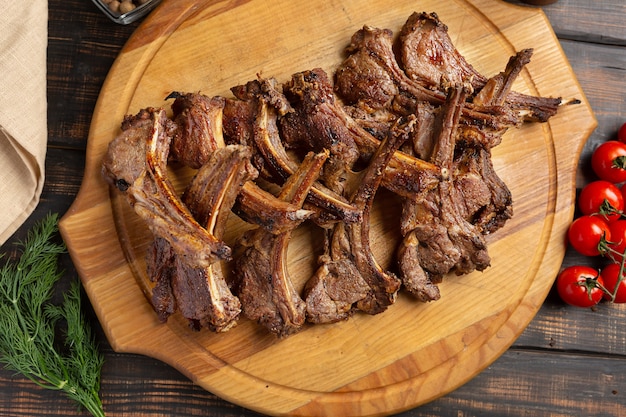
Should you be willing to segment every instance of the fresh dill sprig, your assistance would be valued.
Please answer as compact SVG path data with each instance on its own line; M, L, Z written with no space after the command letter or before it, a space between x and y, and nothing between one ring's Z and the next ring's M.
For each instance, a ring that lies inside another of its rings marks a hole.
M9 369L19 372L43 388L62 391L70 398L81 404L94 416L101 417L105 416L99 395L101 370L103 361L90 328L81 311L81 295L79 282L75 281L65 295L62 305L54 305L51 301L54 287L63 274L58 267L58 256L65 252L65 245L53 242L53 237L58 230L58 216L52 213L35 225L28 233L26 241L16 243L22 250L20 258L15 262L6 262L0 269L0 363ZM55 335L64 327L64 347L59 347L55 341Z

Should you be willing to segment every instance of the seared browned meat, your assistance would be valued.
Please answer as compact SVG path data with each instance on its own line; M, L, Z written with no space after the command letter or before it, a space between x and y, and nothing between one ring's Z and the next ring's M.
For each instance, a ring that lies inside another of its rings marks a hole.
M280 337L286 337L300 330L305 322L306 316L305 304L294 287L287 269L287 250L291 234L291 230L276 234L259 227L245 233L237 243L234 272L236 292L242 302L244 314ZM312 185L317 179L328 156L328 150L318 154L308 154L299 168L285 183L278 198L297 206L302 205Z
M489 89L488 78L476 71L455 48L448 34L448 27L441 22L435 13L413 13L407 20L399 35L399 47L400 61L406 74L412 79L432 89L441 91L443 86L449 84L470 83L476 92L480 92L485 88ZM531 96L503 89L505 93L500 103L505 101L510 108L516 111L527 120L543 122L547 120L556 113L561 102L561 98L550 98ZM532 52L531 48L521 52L516 59L521 57L525 60L529 59Z
M353 137L349 132L345 122L330 113L335 105L335 98L332 85L325 72L319 68L308 71L300 72L293 74L291 80L284 87L285 95L293 104L294 112L285 115L281 120L282 134L290 144L299 144L299 148L309 149L318 152L322 149L330 149L330 157L324 168L321 178L327 187L342 195L347 175L361 155Z
M169 243L157 237L148 253L147 261L149 277L156 283L152 298L153 305L161 320L165 320L177 307L184 317L188 319L194 328L205 327L217 332L226 331L235 325L241 311L240 302L231 292L226 282L223 271L224 262L217 262L205 267L199 267L187 261L187 257L168 250ZM196 219L218 238L222 239L230 210L242 185L257 176L257 171L250 165L250 148L239 145L232 145L227 147L218 149L210 154L207 162L200 168L183 195L183 200Z
M298 168L298 161L288 155L281 139L278 135L277 120L278 116L291 111L290 105L277 88L275 79L259 79L231 88L236 99L228 99L226 105L228 117L225 121L226 142L245 144L252 147L259 156L254 160L263 177L274 182L281 183L292 174Z
M175 296L172 287L172 278L176 272L176 254L170 244L166 239L159 237L155 237L146 254L147 275L154 284L152 291L151 302L156 313L161 322L166 322L170 315L174 314L178 308Z
M364 129L348 114L340 103L328 95L333 85L321 68L296 74L292 79L292 83L284 88L291 91L288 97L295 94L298 98L295 107L302 107L303 111L292 113L281 119L282 134L293 142L298 142L313 149L330 146L338 153L347 148L351 149L350 154L354 151L353 146L356 146L360 158L367 164L382 143ZM439 167L396 150L392 155L383 173L382 182L383 186L401 195L412 195L433 187L441 177ZM337 163L335 167L335 172L351 170L355 160L354 156L349 156L346 161ZM341 178L336 186L343 187ZM389 133L387 128L385 135ZM315 109L308 111L304 109Z
M369 227L370 213L374 197L382 179L384 170L396 151L409 136L413 127L413 119L401 125L398 123L390 130L388 139L384 141L363 172L357 187L352 193L351 202L362 211L363 221L355 223L337 223L332 230L332 236L327 239L326 253L320 257L320 266L316 273L306 284L305 293L308 319L314 323L326 323L347 319L356 309L369 314L379 314L395 301L401 282L392 272L384 270L378 263L372 253L369 241Z
M337 93L348 104L358 104L369 111L390 108L396 98L405 95L413 100L438 103L442 103L445 99L445 95L437 91L429 90L415 81L407 77L397 63L393 50L393 32L388 29L379 29L366 25L354 34L346 51L348 56L337 69L335 75L335 88ZM409 108L407 114L411 113Z
M462 196L454 186L454 171L455 135L466 94L462 85L450 90L449 96L438 117L433 133L435 140L431 161L439 166L446 175L435 189L414 199L406 199L403 205L401 229L405 238L401 243L399 250L399 265L405 287L421 300L438 299L439 293L431 287L450 271L462 274L484 269L489 266L490 260L481 230L464 218L462 204ZM410 256L417 256L417 262Z
M510 190L498 175L493 166L490 149L487 147L477 146L475 142L469 144L457 139L454 165L454 186L458 194L457 208L464 219L477 227L484 234L490 234L503 226L506 221L512 217L513 211L512 207L513 203Z
M188 261L200 267L206 267L218 260L231 258L231 250L225 243L218 239L197 222L175 192L166 174L166 167L171 139L171 135L175 128L167 117L164 110L152 108L140 111L136 117L127 117L124 123L125 130L111 142L103 161L103 175L105 179L124 193L137 214L144 220L154 235L163 238L169 242L176 253L187 257Z
M174 121L170 123L173 131L172 150L174 156L170 158L196 169L207 163L216 149L225 147L225 143L246 145L252 154L250 159L257 169L263 169L263 156L256 153L255 135L256 106L250 106L251 102L213 97L211 98L198 93L182 93L176 92L169 95L169 98L176 98L172 105ZM292 228L311 217L314 213L279 200L252 182L246 182L237 196L236 207L237 214L250 223L259 224L274 231ZM239 142L224 140L237 134Z
M494 132L485 129L481 130L467 125L458 129L456 144L454 168L455 174L454 183L462 198L463 203L458 205L463 216L466 220L475 225L485 234L491 233L501 227L512 215L512 196L506 184L502 181L494 170L491 158L491 148L500 143L503 132ZM507 106L506 100L510 96L512 85L524 66L530 61L532 50L527 49L518 53L510 59L505 70L488 80L478 94L474 96L472 101L475 106Z
M196 93L183 93L173 92L167 98L175 98L172 105L173 119L177 127L171 146L171 157L179 162L196 169L201 167L215 149L224 147L224 142L222 128L223 111L225 103L225 99L221 97L209 97Z
M294 157L288 154L285 145L289 141L280 136L277 128L278 116L285 117L292 112L292 108L282 94L276 90L277 86L275 80L269 79L261 79L254 81L250 81L246 85L233 88L239 102L247 103L246 105L240 104L229 104L229 113L235 118L227 123L229 127L225 130L233 135L245 131L241 137L229 137L227 141L245 140L253 145L259 157L257 161L262 174L265 173L265 179L281 183L295 173L299 163ZM359 220L358 213L353 206L349 204L345 198L330 188L317 181L312 186L307 197L309 202L323 211L332 213L334 218L350 222ZM231 126L235 121L240 124L246 122L252 124L246 128Z
M393 33L389 30L365 26L355 33L347 50L349 55L339 67L335 75L335 90L347 105L353 105L363 110L363 114L376 114L382 112L403 116L414 113L418 102L427 102L438 106L444 103L446 96L445 89L432 90L423 86L419 81L408 76L400 67L396 59L393 48ZM495 106L475 108L470 104L464 107L461 120L471 125L485 127L497 131L518 125L522 115L508 107ZM384 94L378 92L384 87Z

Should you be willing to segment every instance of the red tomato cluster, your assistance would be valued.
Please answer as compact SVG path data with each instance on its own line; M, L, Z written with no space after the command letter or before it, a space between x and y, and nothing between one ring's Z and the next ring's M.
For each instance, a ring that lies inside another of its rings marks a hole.
M556 284L557 292L566 303L581 307L592 307L603 299L616 303L626 303L626 212L625 208L626 194L626 122L618 131L617 140L611 140L603 143L594 150L591 160L592 168L599 179L588 184L582 189L578 199L578 207L582 214L572 222L568 230L568 241L574 249L584 256L604 256L609 263L599 271L587 266L577 265L566 268L559 273Z

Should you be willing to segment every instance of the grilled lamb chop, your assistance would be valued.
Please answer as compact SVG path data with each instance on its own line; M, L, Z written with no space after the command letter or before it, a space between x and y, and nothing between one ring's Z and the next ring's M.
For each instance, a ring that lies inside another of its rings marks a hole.
M512 196L508 187L497 174L494 169L490 149L457 141L457 150L454 163L455 176L454 185L459 197L457 204L460 213L466 221L470 222L480 230L482 234L490 234L502 227L512 216Z
M103 160L102 172L105 179L124 193L133 209L146 223L155 236L164 238L171 244L174 251L199 267L207 267L221 259L228 260L231 256L231 249L197 222L187 208L176 194L166 175L166 167L172 135L177 127L166 117L165 110L151 108L140 111L137 115L126 117L123 123L123 131L109 145L108 151Z
M359 107L361 113L367 115L383 113L400 116L404 116L414 113L418 102L430 103L438 106L444 103L446 96L445 90L432 90L425 87L417 80L410 78L400 67L394 54L393 45L393 33L389 30L365 26L353 35L351 42L347 49L349 55L338 68L335 74L335 90L347 105ZM521 121L521 115L507 107L497 106L475 108L470 104L463 107L462 121L468 124L499 131L518 125Z
M176 160L192 168L197 169L201 167L215 149L225 147L222 129L223 110L225 103L225 99L221 97L208 97L202 94L173 92L167 98L175 98L172 105L173 119L178 128L172 140L171 149L171 157Z
M234 86L232 90L239 100L229 100L226 105L227 113L230 117L225 121L225 129L227 141L242 143L242 141L252 144L260 157L256 159L259 169L266 179L280 184L294 174L300 163L287 153L283 139L279 134L277 126L279 116L284 116L292 112L291 106L285 97L278 90L274 79L260 79L248 82L245 86ZM337 219L350 222L359 221L358 212L339 194L317 181L311 187L307 200L322 211L332 213ZM248 124L243 127L244 122Z
M273 233L259 226L245 233L238 242L236 249L237 254L234 271L236 292L242 303L244 315L259 323L279 337L286 337L299 331L305 322L306 316L305 304L294 287L287 269L287 250L291 234L290 230L277 234ZM317 179L328 156L328 151L317 154L308 154L299 168L285 183L278 198L296 205L302 205L310 188Z
M200 168L183 195L183 201L190 209L195 218L217 237L222 238L230 211L242 186L250 180L255 179L258 173L250 164L251 151L248 147L233 145L213 151L210 160ZM219 261L206 268L198 268L187 265L178 257L177 274L173 277L172 284L179 308L184 316L200 327L206 327L219 332L228 330L235 324L241 310L240 302L231 292L225 280L223 271L224 263Z
M448 27L441 22L435 13L413 13L406 21L399 35L399 47L400 61L406 74L412 79L432 89L441 91L443 85L463 83L470 83L475 91L479 92L486 88L489 80L473 68L458 51L454 46L448 34ZM501 104L505 102L507 106L520 113L526 120L544 122L556 113L562 100L558 98L548 98L532 96L506 90ZM529 59L532 52L531 48L520 52Z
M230 107L234 101L218 97L210 97L197 93L187 93L173 92L167 97L175 99L172 106L175 127L172 142L172 154L170 158L192 168L198 169L209 161L214 151L225 146L225 130L240 126L236 133L241 135L240 144L248 146L253 152L256 148L253 141L246 140L244 127L249 124L235 118L235 114L242 116L241 110L236 114ZM240 217L249 222L262 225L275 231L292 228L310 217L315 213L279 200L252 182L245 182L237 197L235 210ZM262 167L262 164L254 163L254 158L259 158L254 152L250 159L253 160L253 165ZM250 116L249 126L252 126L254 117Z
M363 221L355 223L337 223L332 230L332 235L327 238L326 253L320 257L320 266L314 275L305 285L305 296L308 320L314 323L327 323L347 319L356 309L369 314L379 314L395 301L400 285L400 280L392 273L383 269L374 258L369 243L369 222L372 203L376 192L382 180L384 170L396 151L408 137L413 127L413 121L410 120L401 125L397 124L390 131L388 139L383 141L379 149L363 172L357 187L353 193L351 200L362 212Z
M247 145L254 149L256 156L254 160L255 165L263 177L274 182L281 183L297 169L298 161L287 155L282 143L278 142L278 148L274 149L277 133L276 118L292 111L291 105L278 90L277 82L274 78L264 79L260 78L231 88L235 98L226 100L224 130L226 143L238 143Z
M187 258L168 249L169 243L163 239L157 238L148 252L147 261L149 277L156 283L152 298L153 307L163 322L177 307L185 318L197 329L205 327L217 332L225 332L235 325L241 311L240 302L231 292L225 280L223 270L223 262L216 262L206 267L198 267L187 262ZM232 145L212 152L208 160L198 171L183 195L183 201L197 220L202 224L216 237L222 238L230 210L243 183L257 177L257 171L250 165L250 151L248 147Z
M328 113L333 110L335 103L332 84L323 70L319 69L309 71L299 72L292 75L291 80L284 87L285 94L292 104L294 111L284 116L281 121L282 133L288 143L297 144L302 148L318 152L322 149L330 149L330 156L322 174L321 178L328 187L342 195L347 173L351 171L360 156L354 137L349 132L345 122L338 117L329 117Z
M357 147L362 163L368 163L382 143L360 126L345 110L341 103L331 95L332 85L326 73L319 68L293 75L291 83L284 86L288 97L296 97L294 108L302 107L302 111L296 111L287 115L281 119L281 131L288 142L304 144L307 148L315 150L321 146L330 146L337 149L337 153L346 148ZM437 166L401 152L395 151L383 172L382 185L400 195L412 195L431 188L439 181L440 171ZM344 163L344 169L348 170L355 161L352 155Z
M480 229L466 220L463 215L461 195L454 186L454 171L455 135L466 94L462 86L451 89L448 99L440 112L433 134L436 139L431 161L441 167L447 175L439 184L437 188L414 199L405 199L402 212L401 229L404 238L399 249L399 266L405 287L419 299L425 301L439 298L439 292L432 286L451 270L459 274L485 269L489 265L490 261L485 242Z

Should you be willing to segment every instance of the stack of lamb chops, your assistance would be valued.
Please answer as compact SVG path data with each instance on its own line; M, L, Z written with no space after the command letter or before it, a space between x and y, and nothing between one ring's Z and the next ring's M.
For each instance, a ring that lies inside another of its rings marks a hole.
M510 91L514 80L529 61L533 50L524 50L511 57L505 69L490 79L478 73L455 49L441 20L433 13L413 13L395 40L392 31L365 26L353 35L346 58L331 77L321 68L296 73L283 84L272 78L261 78L232 88L233 97L208 97L199 93L172 93L171 117L163 109L147 108L123 120L121 133L111 143L103 162L103 177L122 192L155 236L147 256L147 272L154 285L151 301L162 322L178 310L196 330L205 327L220 333L233 327L242 313L282 338L300 331L306 323L330 323L347 319L357 311L377 315L393 304L401 287L423 302L440 299L438 284L447 273L464 274L487 268L490 263L485 237L499 228L512 216L512 195L493 169L490 149L499 144L506 130L526 122L545 122L558 111L562 99L530 96ZM380 186L396 194L402 203L396 266L386 270L377 262L368 243L371 206ZM292 232L306 221L323 229L324 245L317 269L300 292L295 287L287 269L287 249ZM178 197L166 174L169 160L198 170L182 195ZM230 247L223 242L225 223L231 212L255 226Z

